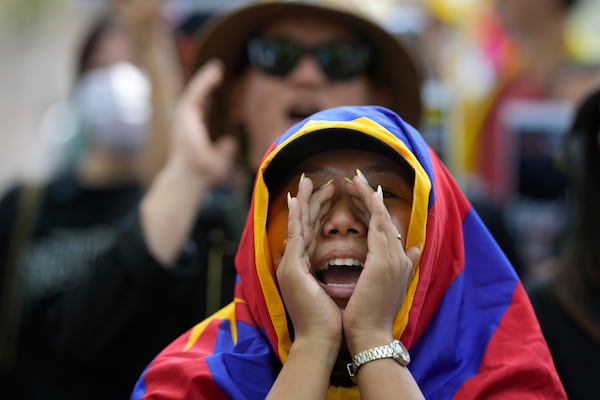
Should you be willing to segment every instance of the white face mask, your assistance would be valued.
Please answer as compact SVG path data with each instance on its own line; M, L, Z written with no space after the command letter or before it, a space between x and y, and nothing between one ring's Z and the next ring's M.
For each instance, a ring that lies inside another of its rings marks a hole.
M138 68L128 63L118 63L107 67L94 70L83 76L76 90L74 98L75 108L83 128L92 143L102 146L120 155L130 155L135 153L142 147L147 135L151 109L151 90L150 83L144 72Z

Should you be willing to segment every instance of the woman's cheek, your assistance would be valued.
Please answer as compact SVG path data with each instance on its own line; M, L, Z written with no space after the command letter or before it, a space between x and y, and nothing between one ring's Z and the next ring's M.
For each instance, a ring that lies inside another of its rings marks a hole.
M269 228L268 233L271 256L275 270L281 261L285 248L288 236L287 230L288 220L288 215L287 210L281 210L280 212L272 213L269 217Z
M274 254L273 258L273 262L274 270L278 270L277 269L281 261L282 257L283 257L281 253L276 253L278 254Z
M402 212L404 213L395 214L391 215L392 221L393 223L398 229L403 238L406 238L407 233L410 222L410 213L408 212Z

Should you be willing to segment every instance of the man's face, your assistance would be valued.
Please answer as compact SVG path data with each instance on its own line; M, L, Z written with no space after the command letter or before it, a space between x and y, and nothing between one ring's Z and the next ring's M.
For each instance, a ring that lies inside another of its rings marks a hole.
M314 112L337 106L374 104L385 105L385 97L375 89L365 73L348 80L331 80L325 75L313 55L304 55L289 73L283 76L270 75L251 65L247 69L233 91L233 120L244 127L247 138L248 152L247 157L251 167L257 167L264 153L273 140L293 125ZM338 41L356 41L357 37L351 31L330 21L306 17L294 17L280 20L266 27L262 32L262 37L274 37L290 39L300 44L311 47Z

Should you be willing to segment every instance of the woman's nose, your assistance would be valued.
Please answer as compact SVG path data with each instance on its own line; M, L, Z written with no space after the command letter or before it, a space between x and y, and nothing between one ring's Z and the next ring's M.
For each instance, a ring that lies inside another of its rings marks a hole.
M346 193L335 195L329 211L324 218L323 229L323 234L325 237L344 236L352 235L353 236L365 236L367 232L367 227L361 216L360 210L354 205L351 196Z

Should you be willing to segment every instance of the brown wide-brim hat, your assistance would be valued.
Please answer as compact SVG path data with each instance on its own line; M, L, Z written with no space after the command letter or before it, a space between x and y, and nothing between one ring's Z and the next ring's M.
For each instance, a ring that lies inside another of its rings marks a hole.
M236 73L243 56L247 42L268 24L282 18L307 15L321 18L346 27L359 36L367 39L374 48L375 66L375 82L390 93L390 102L387 106L396 112L407 122L418 128L421 115L421 77L416 64L405 45L396 37L354 7L350 1L344 0L311 2L271 0L252 4L230 10L209 20L196 38L196 52L191 71L196 71L199 67L212 58L218 58L224 63L225 69L224 83L230 82ZM228 103L226 97L226 84L214 92L213 105L209 118L209 128L213 138L225 133L227 127Z

